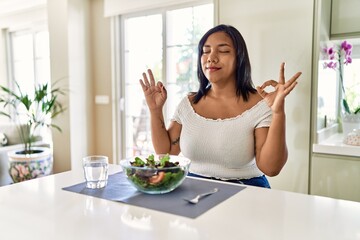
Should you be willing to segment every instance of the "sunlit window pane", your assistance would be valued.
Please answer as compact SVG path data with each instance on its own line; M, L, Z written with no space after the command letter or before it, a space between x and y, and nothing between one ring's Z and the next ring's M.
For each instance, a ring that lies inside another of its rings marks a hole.
M13 63L13 69L14 73L13 74L14 78L21 88L24 93L28 93L31 97L32 95L32 91L30 90L34 89L34 70L33 65L34 67L33 59L28 59L30 60L23 60L17 61Z
M318 130L330 126L337 121L337 105L338 101L337 74L336 70L330 69L324 69L323 65L325 61L319 61L319 66L318 73L319 71L318 86Z
M33 49L33 41L32 34L13 34L12 43L11 42L12 48L12 57L14 62L21 60L28 59L26 60L33 59L34 54Z
M131 18L125 21L125 39L126 69L131 69L131 71L126 71L126 75L125 79L126 83L134 83L138 85L138 81L141 76L142 72L148 68L158 68L161 73L162 51L162 16L158 13L157 15L153 15L141 17Z
M44 58L46 59L40 59L36 60L35 69L35 75L37 79L36 83L38 84L42 84L49 83L51 78L50 71L50 63L49 58Z
M124 60L125 106L125 133L126 157L140 154L145 155L154 152L151 139L151 134L149 113L139 81L142 77L142 73L148 68L152 69L156 81L162 81L166 87L168 94L167 102L164 108L165 120L167 125L174 112L176 107L181 99L190 91L196 91L198 86L196 69L197 55L197 45L200 38L209 28L213 26L213 4L208 4L167 11L158 14L136 17L124 18L124 41L125 45L124 54ZM166 32L163 31L163 26L166 26ZM163 78L163 72L167 74ZM162 49L165 43L166 48ZM165 54L166 58L162 58Z
M125 102L126 146L126 156L130 156L138 154L146 154L152 151L149 116L146 104L139 81L144 71L149 68L153 70L154 76L157 80L162 80L162 16L159 14L141 17L131 18L125 21Z
M28 31L11 32L11 45L13 73L14 78L21 88L23 92L32 95L35 85L42 83L50 83L50 64L49 37L47 31L36 32Z
M360 58L352 58L352 63L347 65L344 69L344 77L345 81L344 81L346 93L346 98L348 102L351 111L353 112L358 108L360 107L360 71L359 73L360 65ZM358 44L357 48L360 48Z
M171 98L168 98L166 113L166 120L169 122L180 100L190 92L197 91L198 87L197 72L197 46L200 39L204 34L208 30L213 26L213 4L207 4L178 10L169 11L167 14L167 37L167 75L166 79L171 93ZM176 84L174 86L169 84Z
M167 45L178 45L191 44L193 41L193 28L193 8L187 8L183 9L175 10L167 12Z
M38 58L49 58L50 54L49 39L49 33L46 31L42 31L44 32L38 32L34 34L35 40L35 57Z
M16 31L10 33L11 60L12 78L17 82L20 87L22 94L28 94L32 99L34 92L34 87L38 84L51 83L50 75L50 62L49 39L48 32L44 31L36 32L29 29L25 31ZM15 84L12 86L16 92L17 90Z
M214 5L212 4L204 4L206 5L202 5L194 7L194 26L196 26L193 33L194 35L195 44L197 44L199 39L203 36L206 31L213 27L214 23L214 17L213 19L214 11Z
M360 106L360 76L359 72L360 66L360 39L355 39L347 40L352 46L350 57L353 60L348 63L344 64L339 67L330 68L325 66L331 61L336 61L337 66L339 66L339 62L343 63L344 55L343 51L340 52L340 61L337 54L335 54L334 59L329 59L330 57L326 55L321 57L325 58L319 61L319 67L318 72L319 76L318 81L318 110L317 129L319 130L326 127L330 127L333 123L337 123L339 118L345 111L342 101L345 98L349 106L350 112L354 113ZM338 53L341 43L345 40L328 41L328 47L332 47L335 46L335 53ZM345 91L343 91L341 82L343 82Z
M167 80L168 95L170 96L167 101L167 114L166 119L168 122L171 118L180 100L190 92L197 91L198 87L197 72L197 46L182 46L180 47L171 47L167 48L167 75L168 82Z

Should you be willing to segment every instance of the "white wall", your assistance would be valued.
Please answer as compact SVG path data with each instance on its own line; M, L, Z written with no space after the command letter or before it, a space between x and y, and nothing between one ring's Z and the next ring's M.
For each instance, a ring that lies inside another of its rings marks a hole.
M57 172L65 171L70 169L81 170L82 166L82 157L93 153L94 149L94 144L93 129L94 129L92 97L92 88L91 59L92 55L90 45L90 26L89 1L85 0L70 0L66 1L48 0L48 11L51 58L52 80L55 81L62 78L69 90L68 96L63 99L65 106L68 106L68 111L57 118L55 123L62 127L63 133L54 132L54 171Z
M70 107L71 155L71 163L72 169L82 169L82 158L87 155L94 154L95 150L94 125L93 85L92 62L93 54L91 46L92 39L91 38L92 27L90 23L91 19L90 6L91 1L85 0L68 0L68 31L69 72L70 102Z
M286 99L287 129L287 141L289 153L288 162L278 176L269 179L273 188L278 189L307 193L308 189L310 138L310 120L311 76L312 38L313 6L313 0L296 1L280 0L269 1L265 0L220 0L219 5L219 23L231 24L237 28L243 35L247 44L252 65L252 75L256 86L269 79L278 79L279 67L282 61L286 62L286 78L301 70L302 75L296 88Z
M16 14L20 12L27 11L38 8L40 6L45 6L46 4L46 0L0 0L0 16L4 16L9 15Z
M63 1L49 0L47 4L48 15L50 16L48 19L49 30L50 52L51 77L53 81L55 80L62 79L60 83L64 84L68 89L69 83L68 49L68 47L67 6L67 1ZM54 124L62 127L62 134L53 130L54 163L54 173L70 170L71 169L70 140L70 130L69 95L61 99L64 106L65 106L69 109L62 114L58 118L54 119Z
M117 101L112 94L113 89L111 78L112 71L111 60L111 55L112 51L111 46L110 18L104 18L104 4L103 0L92 0L91 3L91 20L90 18L91 32L90 37L92 54L97 57L92 57L92 64L93 88L91 100L94 103L95 96L105 96L109 98L109 104L97 104L93 105L94 117L94 123L96 127L94 129L94 153L108 156L110 162L114 162L112 136L115 132L112 125L112 107L115 101Z

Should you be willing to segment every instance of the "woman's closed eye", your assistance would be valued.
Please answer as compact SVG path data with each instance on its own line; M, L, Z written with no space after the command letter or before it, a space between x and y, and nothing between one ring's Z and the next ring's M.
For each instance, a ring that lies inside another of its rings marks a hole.
M231 52L231 48L227 46L221 46L218 48L218 52L221 53L230 53Z
M228 50L219 50L218 53L229 53L232 51ZM209 54L212 52L210 51L203 51L203 54Z

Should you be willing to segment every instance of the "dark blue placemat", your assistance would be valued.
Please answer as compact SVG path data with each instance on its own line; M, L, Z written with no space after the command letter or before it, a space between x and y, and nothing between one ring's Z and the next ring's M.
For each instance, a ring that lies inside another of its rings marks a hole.
M191 218L196 218L208 210L232 196L245 188L244 186L240 185L225 184L217 181L205 181L194 178L187 177L180 187L169 193L156 195L142 193L136 190L127 180L125 175L121 172L109 176L107 187L100 189L89 189L85 187L85 182L71 186L63 188L65 190L114 201L118 201L137 206L151 209L173 214ZM218 192L204 198L199 201L196 205L189 203L182 199L193 197L200 193L206 192L211 190L214 188L219 188Z

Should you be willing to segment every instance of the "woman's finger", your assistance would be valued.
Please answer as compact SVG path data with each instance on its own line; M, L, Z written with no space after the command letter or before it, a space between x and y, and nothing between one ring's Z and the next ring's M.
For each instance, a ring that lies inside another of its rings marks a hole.
M155 80L152 72L151 69L148 69L148 73L150 80L150 86L155 86Z
M298 83L299 82L294 82L284 90L285 95L287 96L295 87Z
M167 95L167 91L163 84L161 84L163 83L159 81L158 83L157 81L157 87L159 87L160 91L163 95L164 96L166 97Z
M265 98L268 94L264 89L264 88L257 86L256 89L259 95L263 98Z
M159 81L157 82L157 86L161 91L164 87L161 81Z
M282 62L280 66L279 78L279 82L280 84L284 84L285 82L285 78L284 73L285 69L284 71L285 67L285 62Z
M142 79L139 80L141 86L144 92L145 91L147 90L147 87L144 83Z
M284 85L285 88L286 86L286 88L291 85L299 78L302 73L301 72L297 72L296 74L292 76L293 77L289 79Z
M146 73L141 74L143 75L143 79L145 86L150 87L150 84L147 76Z
M269 86L276 87L277 85L279 83L274 80L267 80L269 81L265 81L262 85L261 88L264 89Z

